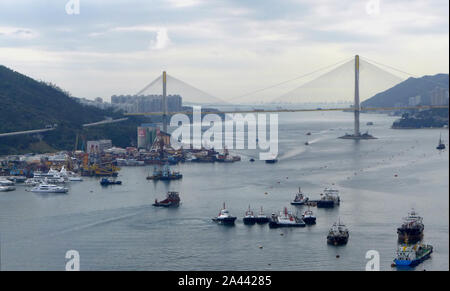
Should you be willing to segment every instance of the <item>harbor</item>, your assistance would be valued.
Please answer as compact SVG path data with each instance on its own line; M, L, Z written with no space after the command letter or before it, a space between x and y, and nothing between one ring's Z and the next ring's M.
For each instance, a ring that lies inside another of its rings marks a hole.
M398 239L397 230L410 209L415 207L425 223L424 242L433 246L431 258L416 266L415 270L448 270L448 152L436 150L438 130L394 131L387 126L393 119L382 115L360 116L375 121L371 129L378 140L356 142L336 139L352 125L352 117L345 113L335 112L330 123L323 124L320 112L300 115L286 113L280 116L280 130L285 138L281 141L277 164L267 164L250 151L230 151L230 155L239 155L242 161L234 163L181 163L169 166L183 175L182 179L171 181L155 181L145 179L153 171L154 165L140 166L121 166L116 179L122 181L122 186L100 186L101 177L82 176L83 182L67 182L68 193L55 195L28 192L29 187L16 183L14 191L0 193L0 227L2 231L2 253L2 270L16 270L26 268L56 270L64 268L60 262L68 246L79 250L83 260L83 270L126 270L223 270L234 268L241 270L363 270L366 263L365 255L368 250L377 250L381 256L380 269L395 270L391 265L396 255ZM299 189L313 202L320 200L325 188L339 189L340 205L330 208L310 207L316 219L316 224L298 228L269 228L267 224L244 224L243 217L250 204L254 215L259 214L261 205L266 216L282 211L286 207L294 214L302 216L309 206L290 205ZM350 236L346 245L338 246L327 244L327 235L332 225L340 219L348 227ZM237 217L233 227L218 225L212 221L222 207L224 201L231 215ZM164 201L167 192L179 192L180 207L154 207L155 200ZM311 140L318 140L306 146L298 142L298 136L303 136L311 131ZM448 140L448 132L443 131L442 140ZM31 260L36 251L41 255Z

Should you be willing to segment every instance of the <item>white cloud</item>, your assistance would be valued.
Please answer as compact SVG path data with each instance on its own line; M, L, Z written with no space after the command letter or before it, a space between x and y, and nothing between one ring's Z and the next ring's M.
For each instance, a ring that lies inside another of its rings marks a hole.
M38 33L28 28L15 27L5 26L0 26L0 37L3 36L20 39L31 39L37 37Z
M168 33L166 28L159 28L156 34L156 39L151 41L150 46L151 49L155 50L159 50L167 48L171 41L168 35Z

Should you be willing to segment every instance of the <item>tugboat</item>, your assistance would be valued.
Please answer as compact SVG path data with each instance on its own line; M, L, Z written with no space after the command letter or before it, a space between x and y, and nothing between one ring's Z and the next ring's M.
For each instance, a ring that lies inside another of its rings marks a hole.
M102 186L115 185L120 185L123 183L120 181L110 180L107 178L102 178L100 182L100 183Z
M271 228L286 227L305 227L306 225L304 221L300 218L294 215L290 212L289 213L287 209L285 206L284 211L279 213L281 214L277 215L274 212L269 222L269 227Z
M398 242L404 242L415 243L419 241L423 238L423 234L424 226L422 217L418 216L418 215L413 208L408 214L408 216L404 218L402 225L397 229L398 237Z
M244 224L248 225L252 225L256 223L256 218L253 212L250 208L250 204L248 208L248 209L245 213L245 215L243 219Z
M330 189L326 188L324 191L323 195L319 201L317 203L317 207L320 208L332 208L335 206L340 204L339 190Z
M311 210L308 207L308 210L304 213L302 218L305 223L305 224L310 225L316 224L316 218Z
M294 199L291 203L291 205L295 205L299 206L300 205L304 205L307 201L308 203L309 198L305 197L302 192L300 186L298 192L296 195Z
M236 217L230 215L228 210L226 208L224 202L223 207L223 209L221 209L218 216L212 219L215 222L225 225L234 225L236 218Z
M263 209L262 205L259 213L256 217L256 219L255 219L257 224L264 224L269 222L270 218L264 214Z
M339 221L334 223L329 231L327 238L327 242L328 244L337 245L343 245L347 244L349 236L349 232L346 226Z
M441 133L440 135L439 142L437 147L435 148L439 150L444 150L446 147L444 143L442 142Z
M430 245L420 244L416 244L412 246L406 245L399 245L396 256L394 260L394 266L400 267L403 266L413 267L416 266L425 260L428 259L433 251L433 247Z
M159 202L158 201L156 198L154 204L151 204L156 207L178 207L180 203L180 201L179 192L168 192L166 197L167 198Z

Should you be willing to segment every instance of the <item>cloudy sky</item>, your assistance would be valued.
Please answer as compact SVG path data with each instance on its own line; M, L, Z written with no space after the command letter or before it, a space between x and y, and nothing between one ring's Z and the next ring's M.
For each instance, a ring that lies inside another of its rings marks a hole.
M390 65L416 75L448 73L449 27L449 0L229 0L80 0L80 14L67 14L66 7L68 0L0 0L0 63L37 79L53 82L77 96L91 98L99 96L107 99L114 94L134 94L166 70L173 76L225 100L308 73L318 68L350 58L356 54ZM297 81L253 95L254 101L269 96L279 96L306 81Z

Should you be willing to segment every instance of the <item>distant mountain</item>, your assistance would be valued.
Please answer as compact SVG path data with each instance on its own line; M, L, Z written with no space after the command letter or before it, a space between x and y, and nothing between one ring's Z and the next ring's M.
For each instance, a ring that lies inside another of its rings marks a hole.
M416 105L432 105L432 97L438 95L446 95L447 105L448 103L449 81L449 74L438 74L431 76L424 76L420 78L410 78L383 92L377 94L365 101L361 103L361 107L390 107ZM413 101L409 99L413 97ZM411 104L411 102L415 103L417 104Z
M74 148L76 133L82 129L82 124L100 121L108 117L115 118L122 117L122 113L109 110L104 110L91 106L82 105L73 98L66 92L54 85L49 83L40 82L0 65L0 133L38 129L44 128L48 125L58 124L57 129L38 138L30 136L0 137L0 154L21 153L28 151L66 150ZM119 146L127 146L133 143L136 138L136 124L142 122L141 118L130 118L130 120L123 123L117 123L113 125L105 125L86 130L82 133L88 138L108 138L112 135L113 143Z

